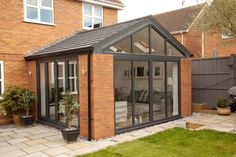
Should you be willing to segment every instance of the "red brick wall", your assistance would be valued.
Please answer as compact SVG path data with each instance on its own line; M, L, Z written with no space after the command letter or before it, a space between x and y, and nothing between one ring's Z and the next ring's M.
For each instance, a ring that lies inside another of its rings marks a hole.
M185 59L181 59L181 115L182 117L189 116L192 114L192 95L191 72L191 60L187 58L183 58Z
M92 116L92 138L94 139L98 139L107 137L112 136L115 134L114 122L114 89L113 80L114 82L113 75L113 55L111 54L93 54L91 57L91 94Z
M213 49L216 49L218 53L218 56L230 56L232 54L236 54L236 38L226 39L222 39L222 37L221 33L217 34L205 34L205 57L207 58L212 57L212 53Z
M26 63L24 60L24 54L37 48L44 45L63 37L77 30L82 30L82 3L78 1L74 0L54 0L54 18L55 24L54 26L46 25L24 22L23 0L0 0L0 8L1 12L0 17L1 20L0 25L0 60L3 60L5 64L5 86L14 85L27 86L28 82L28 73L26 69ZM117 22L117 10L104 7L104 25L108 25L113 24Z
M37 93L37 83L36 79L37 75L36 70L36 61L31 61L27 62L27 72L26 72L28 75L28 88L35 92L36 95ZM38 117L37 107L36 103L37 105L36 101L33 107L32 112L32 113L37 120Z
M182 34L175 34L174 36L181 44L183 39L183 44L193 55L194 53L194 57L201 57L202 50L201 46L202 48L201 41L201 34L194 32L191 31L187 33L183 33L183 37Z
M88 72L88 55L86 54L84 55L79 55L78 57L79 65L78 63L79 69L79 89L80 93L79 98L80 102L80 135L83 137L88 138Z

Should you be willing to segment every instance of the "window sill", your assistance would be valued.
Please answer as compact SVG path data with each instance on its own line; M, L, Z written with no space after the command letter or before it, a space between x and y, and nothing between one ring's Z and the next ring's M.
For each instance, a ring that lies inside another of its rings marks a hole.
M56 25L53 23L47 23L35 21L27 20L23 20L23 22L28 23L38 24L41 25L54 26Z

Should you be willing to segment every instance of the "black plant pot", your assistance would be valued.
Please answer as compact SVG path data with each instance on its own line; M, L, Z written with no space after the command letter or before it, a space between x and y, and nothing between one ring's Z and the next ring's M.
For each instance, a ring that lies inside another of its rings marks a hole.
M22 116L21 119L21 124L25 126L33 125L34 121L34 117L32 116Z
M61 130L63 137L64 140L68 142L66 143L76 142L79 134L79 130L76 128L69 129L65 128L66 129L61 129Z
M235 112L236 110L236 103L232 103L230 106L230 108L231 112Z

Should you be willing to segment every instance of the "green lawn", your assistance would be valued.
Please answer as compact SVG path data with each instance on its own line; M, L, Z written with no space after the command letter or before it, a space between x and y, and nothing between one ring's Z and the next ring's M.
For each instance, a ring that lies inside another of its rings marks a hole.
M157 133L153 135L130 142L123 143L115 146L109 147L107 149L103 150L90 154L82 155L82 157L236 157L236 134L224 133L211 130L191 131L186 129L180 128L174 128L161 132Z

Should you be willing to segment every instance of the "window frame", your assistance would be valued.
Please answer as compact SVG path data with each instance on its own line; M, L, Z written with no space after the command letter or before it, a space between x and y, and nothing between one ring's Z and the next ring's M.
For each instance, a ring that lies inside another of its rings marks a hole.
M4 88L5 90L4 85L5 85L4 82L4 62L2 61L0 61L1 74L0 81L1 85L1 89L0 98L1 98L4 92Z
M69 70L68 73L68 83L69 85L69 80L73 80L74 82L75 88L74 86L75 90L76 91L71 91L72 94L78 94L78 90L77 86L78 76L76 75L77 73L77 68L76 68L78 65L76 60L69 60L67 64L69 65L70 64L74 66L74 72L75 76L69 76Z
M83 3L82 8L82 17L83 21L82 19L83 24L81 25L83 25L83 29L89 30L94 29L94 19L100 19L102 21L102 25L101 27L103 26L104 20L103 22L104 16L104 11L102 6L93 5L85 3ZM86 27L85 24L85 17L91 18L92 20L92 27ZM92 8L91 11L92 11L92 15L91 16L87 15L86 16L84 12L85 10L85 6L88 6ZM101 8L102 15L101 17L95 16L95 7L100 8Z
M41 6L41 0L36 0L36 4L37 2L36 6L31 5L27 4L27 0L24 0L24 21L27 22L40 24L49 25L55 25L54 22L54 0L51 0L51 7L49 7ZM41 9L49 11L53 12L52 13L52 22L42 22L41 19L40 11ZM38 15L37 19L33 19L27 18L27 7L37 8L35 9L37 9L37 13Z

